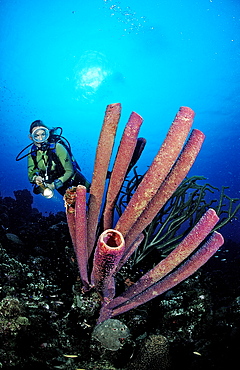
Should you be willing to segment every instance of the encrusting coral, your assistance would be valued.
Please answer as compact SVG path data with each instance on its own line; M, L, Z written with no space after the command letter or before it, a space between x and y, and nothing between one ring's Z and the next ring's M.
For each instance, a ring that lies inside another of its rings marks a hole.
M169 255L122 294L115 298L115 285L114 276L140 244L144 237L143 231L152 221L159 211L170 198L187 175L197 156L204 140L204 133L194 128L190 134L194 113L189 107L181 107L174 120L160 149L115 226L113 214L115 204L132 160L137 143L137 136L143 119L136 113L132 113L123 134L111 175L105 200L104 196L106 180L117 127L122 106L118 103L107 106L103 125L98 144L88 206L86 202L86 188L82 186L70 189L66 192L65 201L68 224L77 259L84 292L94 287L102 297L102 305L98 322L99 323L136 307L165 292L188 277L200 268L219 248L223 243L223 236L217 232L211 233L219 219L214 209L208 209L191 231ZM89 267L89 260L95 247L92 272ZM204 240L211 234L210 239ZM205 243L197 250L202 242Z
M28 319L25 317L21 315L22 311L20 303L18 299L9 297L5 297L0 303L0 334L4 334L6 336L16 336L18 331L27 326L30 325Z
M128 364L128 370L133 370L137 369L146 370L150 369L155 370L165 370L169 369L170 365L169 352L169 344L167 340L164 336L160 335L150 335L144 342L140 349L137 353L134 360Z

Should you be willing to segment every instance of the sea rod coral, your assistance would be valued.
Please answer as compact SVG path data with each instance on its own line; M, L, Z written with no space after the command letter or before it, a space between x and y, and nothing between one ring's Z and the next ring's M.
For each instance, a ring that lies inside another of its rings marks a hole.
M105 189L107 176L118 123L120 118L121 104L108 105L106 111L96 153L93 176L88 204L86 202L86 188L82 186L69 189L65 195L65 202L68 225L76 255L83 288L85 292L94 287L102 298L102 305L98 323L121 314L142 304L170 289L188 277L201 267L219 248L224 242L222 235L217 232L212 232L219 219L214 209L209 208L189 233L171 253L119 296L115 296L115 283L114 276L126 262L143 240L144 236L143 232L185 178L193 164L201 148L204 138L204 133L194 128L191 132L194 116L193 110L187 107L180 108L169 130L165 139L151 165L138 186L121 216L114 225L114 209L120 191L137 147L138 135L143 120L135 111L131 114L124 131L118 150L105 196ZM91 272L89 266L89 260L94 250L94 254Z

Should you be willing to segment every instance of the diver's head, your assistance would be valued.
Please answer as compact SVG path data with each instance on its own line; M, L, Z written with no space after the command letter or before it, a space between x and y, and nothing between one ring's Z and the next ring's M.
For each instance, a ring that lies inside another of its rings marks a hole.
M40 146L44 143L46 143L49 137L49 130L47 126L40 120L37 120L33 122L32 123L30 126L30 136L29 134L30 139L34 141L35 145Z

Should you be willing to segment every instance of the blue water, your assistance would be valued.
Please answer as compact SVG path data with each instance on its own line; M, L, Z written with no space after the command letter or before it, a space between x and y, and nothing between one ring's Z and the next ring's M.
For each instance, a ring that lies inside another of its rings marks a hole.
M203 131L206 135L204 146L191 171L191 175L204 175L213 186L230 186L227 194L233 197L240 197L240 168L239 164L240 156L239 100L240 94L240 4L238 0L154 0L150 1L134 0L88 0L54 0L6 0L0 2L1 32L0 50L1 60L0 89L1 99L1 150L0 189L2 197L13 196L13 191L26 188L32 190L27 178L26 159L16 163L15 158L19 151L29 144L28 133L30 123L39 118L50 127L61 126L65 137L71 142L74 154L87 178L91 180L97 141L107 104L118 102L122 103L122 115L116 143L131 112L136 111L145 119L140 134L147 139L147 146L139 164L139 170L143 173L156 154L174 117L180 106L190 106L196 113L194 127ZM56 195L53 199L47 200L40 196L35 196L33 205L43 212L64 210L61 195ZM239 241L240 221L236 219L222 231L225 236Z

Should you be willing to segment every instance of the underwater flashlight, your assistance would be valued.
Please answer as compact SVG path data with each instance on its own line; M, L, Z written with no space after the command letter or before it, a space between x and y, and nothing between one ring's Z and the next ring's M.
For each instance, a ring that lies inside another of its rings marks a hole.
M53 197L54 193L54 191L49 187L43 183L39 184L39 185L43 190L43 191L42 195L47 199L51 199Z
M52 198L54 194L53 190L49 189L51 188L46 187L43 192L43 196L47 199L48 199Z

